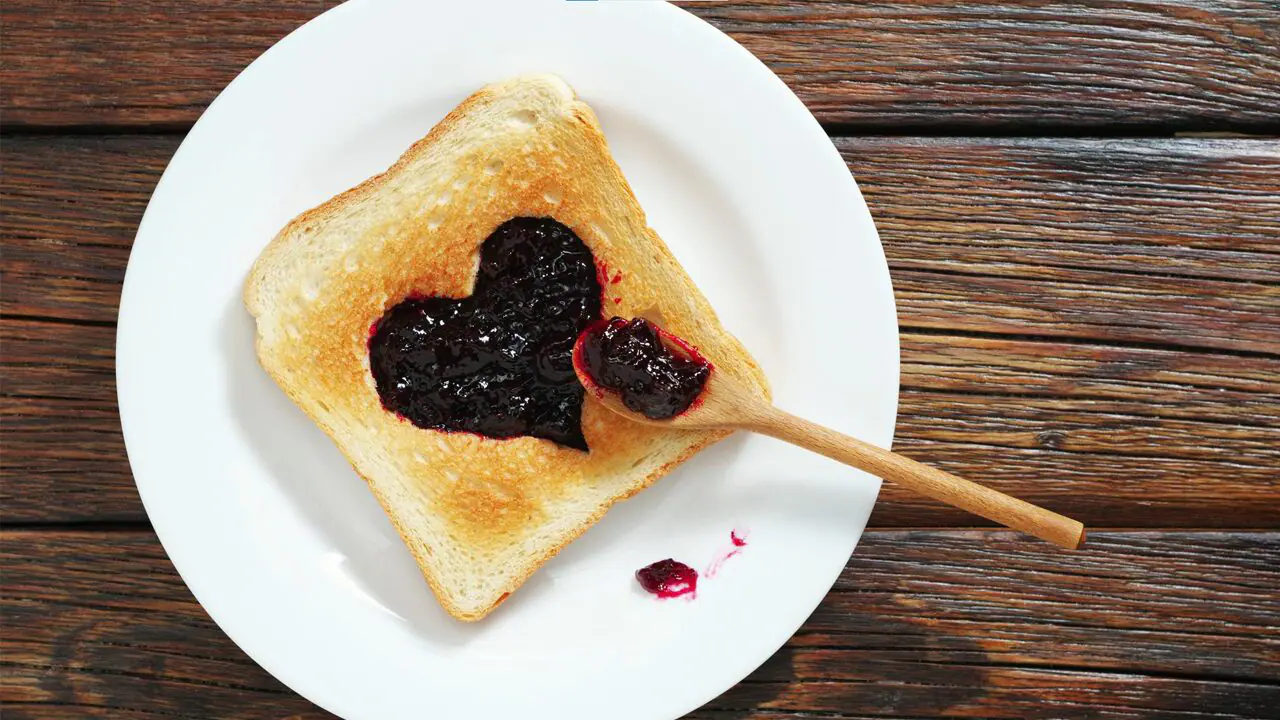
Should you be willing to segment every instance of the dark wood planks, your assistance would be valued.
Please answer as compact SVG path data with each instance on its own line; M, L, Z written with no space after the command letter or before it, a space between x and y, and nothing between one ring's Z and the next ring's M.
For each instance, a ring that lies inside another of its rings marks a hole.
M149 197L181 138L169 136L106 137L12 137L3 139L5 172L0 177L0 228L5 243L4 282L0 286L0 300L6 315L28 315L99 324L114 323L131 244Z
M1271 354L1280 347L1280 142L1199 140L1049 141L866 138L838 142L873 208L893 271L903 332L903 390L896 446L921 459L1079 516L1091 525L1266 527L1280 523L1280 357ZM0 189L5 245L0 348L5 375L0 404L7 440L0 501L6 521L142 520L121 442L115 404L111 347L119 289L136 223L177 138L118 136L81 138L8 138ZM881 526L968 524L973 519L889 487L872 521Z
M66 717L135 718L172 717L196 718L281 717L294 713L321 716L309 702L292 695L239 651L198 606L151 533L140 531L61 533L33 531L8 531L0 534L3 551L3 606L6 628L2 641L0 693L6 716L35 718Z
M691 718L905 717L926 718L1155 717L1263 718L1280 700L1280 533L1169 532L1102 532L1093 534L1088 548L1067 558L1058 550L999 531L879 531L868 532L832 593L788 645L745 681ZM205 617L149 532L7 532L0 533L3 610L8 629L0 641L0 697L8 717L208 718L326 717L256 667Z
M1274 130L1280 119L1280 18L1269 0L1168 1L1096 0L1070 4L1048 0L1006 0L990 3L897 0L888 2L688 2L685 7L730 34L772 68L804 100L821 121L849 127L991 129L1132 127L1136 128ZM53 12L39 0L10 0L3 5L4 95L0 105L7 127L96 126L187 126L244 66L280 38L333 3L328 0L265 1L99 0L65 4Z
M836 140L865 194L886 245L904 324L923 327L1172 344L1188 347L1280 353L1280 333L1273 319L1280 291L1280 141L1029 139L1025 140L935 139L848 139Z

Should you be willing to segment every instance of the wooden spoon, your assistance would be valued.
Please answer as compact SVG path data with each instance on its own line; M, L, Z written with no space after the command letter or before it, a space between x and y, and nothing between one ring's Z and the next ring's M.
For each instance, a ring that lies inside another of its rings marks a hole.
M1080 522L989 488L790 414L753 395L732 378L714 369L697 401L689 410L668 420L654 420L627 408L616 394L598 387L579 362L574 363L580 381L606 408L633 421L650 425L692 430L723 429L752 431L776 438L894 482L922 494L1011 528L1019 530L1068 549L1080 548L1085 539L1085 528ZM579 337L574 354L579 358L583 337Z

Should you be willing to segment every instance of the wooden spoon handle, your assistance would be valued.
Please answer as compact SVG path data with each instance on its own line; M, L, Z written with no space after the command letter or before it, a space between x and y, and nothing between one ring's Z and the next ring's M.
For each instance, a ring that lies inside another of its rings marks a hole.
M994 490L795 416L763 403L735 425L797 445L904 486L918 493L1069 549L1076 549L1084 542L1085 530L1081 522Z

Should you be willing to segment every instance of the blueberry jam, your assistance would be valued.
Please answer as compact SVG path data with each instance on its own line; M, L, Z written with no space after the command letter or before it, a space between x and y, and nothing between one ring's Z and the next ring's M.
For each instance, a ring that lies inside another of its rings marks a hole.
M616 317L590 328L583 339L581 361L587 373L600 388L619 393L623 404L628 408L656 420L671 418L687 410L699 396L712 370L711 365L686 346L683 353L675 353L664 341L664 337L677 342L641 317L631 320Z
M496 439L530 435L573 448L588 450L580 420L584 391L573 370L573 347L578 335L600 317L601 289L592 252L567 226L548 218L516 218L503 223L483 242L474 293L466 298L421 297L406 299L387 311L372 331L369 344L371 370L384 407L422 428L471 432Z
M643 589L661 598L673 598L696 592L698 577L698 572L686 564L670 559L666 559L654 563L636 571L636 577Z

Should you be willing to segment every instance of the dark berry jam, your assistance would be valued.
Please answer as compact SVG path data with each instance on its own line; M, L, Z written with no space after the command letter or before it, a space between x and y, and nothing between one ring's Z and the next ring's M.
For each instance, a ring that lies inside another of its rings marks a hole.
M685 345L682 353L673 352L663 337L676 341L642 318L630 320L614 317L606 323L599 323L587 331L582 341L581 362L588 375L601 389L618 392L625 407L656 420L667 419L686 411L694 402L704 387L712 369L711 365Z
M686 564L670 559L666 559L654 563L636 571L636 577L643 589L662 598L672 598L696 592L698 577L698 572Z
M580 424L584 391L573 370L573 347L579 334L600 318L601 289L592 252L567 226L548 218L516 218L503 223L483 242L474 294L462 299L435 297L408 299L391 308L374 327L369 343L371 369L383 406L422 428L472 432L495 439L529 435L581 450L588 449Z

